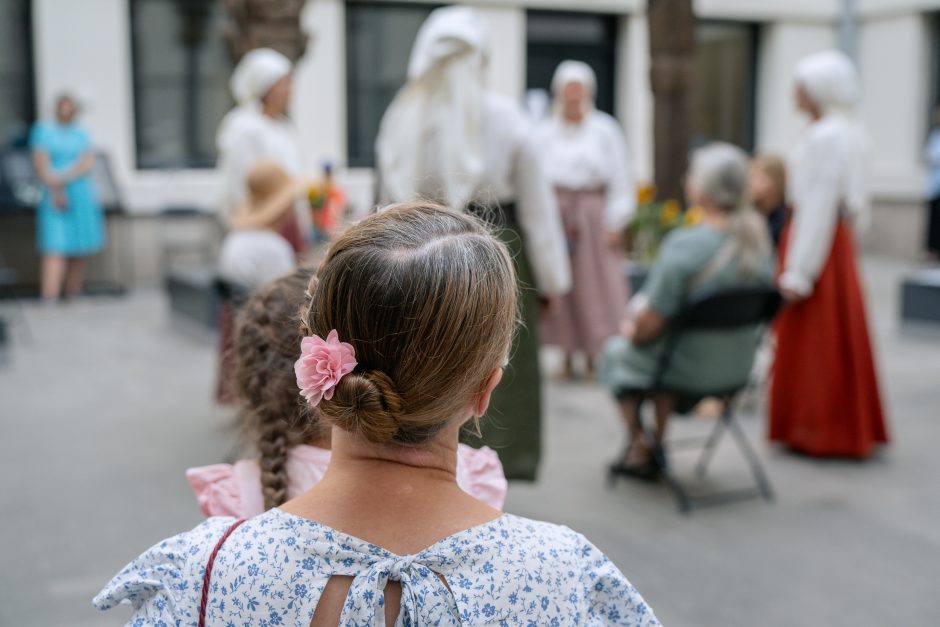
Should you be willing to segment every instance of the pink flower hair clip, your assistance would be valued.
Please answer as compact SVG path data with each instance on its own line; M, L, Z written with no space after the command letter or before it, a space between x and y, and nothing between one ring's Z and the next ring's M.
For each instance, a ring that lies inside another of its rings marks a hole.
M339 341L336 329L330 331L326 340L316 335L304 337L301 342L301 356L295 363L294 367L297 383L300 393L311 406L317 406L322 399L330 400L340 379L356 367L355 352L351 344Z

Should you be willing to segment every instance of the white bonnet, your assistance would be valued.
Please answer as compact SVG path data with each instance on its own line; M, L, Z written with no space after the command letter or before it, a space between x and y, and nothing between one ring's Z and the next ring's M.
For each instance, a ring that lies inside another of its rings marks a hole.
M277 81L291 73L292 65L289 59L281 53L269 48L257 48L246 53L236 67L230 80L230 88L236 101L240 105L259 100L266 94Z

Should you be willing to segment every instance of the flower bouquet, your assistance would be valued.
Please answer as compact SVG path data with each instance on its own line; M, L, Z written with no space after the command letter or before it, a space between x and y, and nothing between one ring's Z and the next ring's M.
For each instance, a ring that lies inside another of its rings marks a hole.
M637 210L627 230L628 251L631 258L647 263L653 261L658 254L661 243L667 234L675 228L697 224L701 219L701 208L691 207L684 211L676 199L656 200L656 187L650 184L639 187Z

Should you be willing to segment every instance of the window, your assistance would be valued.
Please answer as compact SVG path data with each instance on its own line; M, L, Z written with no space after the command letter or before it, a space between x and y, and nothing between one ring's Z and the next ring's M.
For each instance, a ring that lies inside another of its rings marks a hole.
M219 121L234 104L227 84L233 68L222 35L225 19L224 3L211 0L131 0L132 51L133 57L137 162L138 168L188 168L213 167L215 162L215 136Z
M697 24L695 68L692 90L691 142L693 147L707 142L720 140L733 143L747 150L753 150L754 142L756 49L757 27L753 24L745 23L705 21Z
M31 0L4 0L0 5L0 95L0 149L11 147L26 147L30 126L35 118L34 85L31 32Z
M550 96L550 84L557 65L567 59L583 61L591 66L597 76L597 109L614 115L615 67L617 22L615 17L595 14L546 11L528 11L527 16L527 71L526 82L529 93L541 91L543 103L545 97Z
M401 86L405 83L408 63L413 42L421 25L436 5L380 2L347 2L346 9L347 120L348 163L352 167L372 167L374 163L374 146L382 116Z

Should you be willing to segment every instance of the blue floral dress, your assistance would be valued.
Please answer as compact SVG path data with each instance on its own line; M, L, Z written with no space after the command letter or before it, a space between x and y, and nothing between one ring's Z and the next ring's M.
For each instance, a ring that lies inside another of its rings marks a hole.
M503 626L590 625L656 626L660 624L642 597L610 560L581 535L568 528L505 514L492 521L449 536L416 554L401 556L313 521L273 509L238 526L221 547L213 565L205 624L237 627L308 626L328 579L335 575L354 577L339 624L363 626L384 624L384 590L388 581L401 581L402 599L397 625L498 625ZM214 516L192 530L158 543L127 566L95 597L93 604L102 611L126 602L135 609L127 625L197 625L205 564L217 541L234 522L233 518Z
M84 256L98 252L105 244L105 233L102 209L96 197L90 173L65 184L66 205L64 209L55 208L51 190L45 189L38 208L37 223L38 248L42 253L69 256ZM89 138L85 131L77 124L37 123L31 131L30 146L33 151L42 151L47 153L51 170L57 172L71 168L92 147Z

